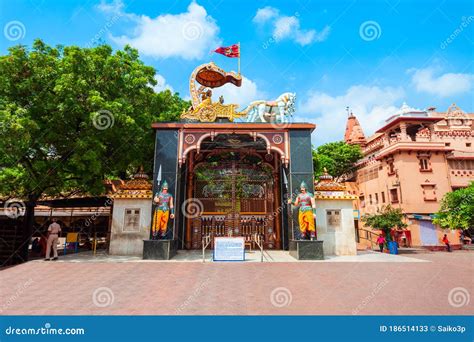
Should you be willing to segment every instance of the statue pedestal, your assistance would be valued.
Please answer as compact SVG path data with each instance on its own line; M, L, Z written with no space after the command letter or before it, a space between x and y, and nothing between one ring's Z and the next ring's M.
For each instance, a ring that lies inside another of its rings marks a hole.
M307 240L290 240L289 245L289 254L298 260L324 260L323 241L319 240L313 240L315 241Z
M170 260L177 253L178 241L176 240L143 240L144 244L143 251L143 259L150 260Z

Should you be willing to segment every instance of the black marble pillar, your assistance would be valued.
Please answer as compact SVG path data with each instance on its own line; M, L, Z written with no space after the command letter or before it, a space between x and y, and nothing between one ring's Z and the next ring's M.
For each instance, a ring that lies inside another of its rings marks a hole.
M305 130L289 130L290 146L290 160L289 167L287 171L288 181L288 196L291 196L294 201L300 192L300 185L303 180L308 186L307 192L313 193L314 174L313 167L311 137L311 129ZM299 236L298 211L292 205L289 211L290 215L288 219L287 232L288 240L297 239Z
M180 177L178 161L178 129L157 129L156 132L155 155L153 177L153 197L159 192L164 180L168 183L168 190L173 196L175 207L175 219L168 219L168 227L166 237L166 239L177 239L177 232L178 223L181 218L179 214L180 210L179 206L181 202L180 196L181 192L180 185ZM152 216L155 208L155 203L152 203ZM151 237L151 229L150 231L150 239Z
M319 240L291 240L290 243L289 250L289 254L298 260L324 260L323 241Z
M144 240L143 259L148 260L168 260L172 258L177 253L177 249L178 245L177 240Z

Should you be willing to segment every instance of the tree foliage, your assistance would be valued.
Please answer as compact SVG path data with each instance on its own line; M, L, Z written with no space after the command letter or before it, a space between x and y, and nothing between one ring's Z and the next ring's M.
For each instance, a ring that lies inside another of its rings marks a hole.
M92 48L68 47L51 47L37 39L30 50L23 46L10 47L8 54L0 57L0 128L1 132L0 147L0 194L23 198L34 202L43 194L56 196L78 191L96 194L103 192L103 180L108 177L124 176L124 171L133 172L140 164L149 172L152 167L154 134L150 126L153 121L176 120L182 109L190 105L169 91L157 94L153 91L155 68L144 65L135 49L129 47L113 52L111 47L104 45Z
M387 241L391 241L391 237L390 233L392 229L397 228L403 228L407 226L403 221L403 211L399 208L394 208L389 205L382 207L380 211L374 214L367 214L362 217L362 221L368 226L374 229L380 229L384 231Z
M456 190L445 194L442 200L439 211L435 215L433 222L434 223L445 229L461 229L465 230L474 227L474 181L468 187Z
M324 144L313 150L313 164L316 176L321 175L325 167L331 175L337 179L341 177L342 175L347 174L354 170L354 164L363 157L362 153L358 145L350 145L342 141L337 142L332 142Z

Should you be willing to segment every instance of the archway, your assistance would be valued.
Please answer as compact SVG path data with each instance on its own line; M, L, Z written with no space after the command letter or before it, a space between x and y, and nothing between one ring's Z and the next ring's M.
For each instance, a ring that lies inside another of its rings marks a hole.
M192 162L189 171L188 193L187 200L192 201L195 211L186 216L186 246L190 249L197 249L202 247L202 239L206 236L214 237L221 236L243 236L249 245L252 245L252 237L256 234L262 235L265 249L281 249L280 187L279 166L279 154L275 152L269 153L264 139L254 139L248 135L223 134L202 142L200 152L191 154Z

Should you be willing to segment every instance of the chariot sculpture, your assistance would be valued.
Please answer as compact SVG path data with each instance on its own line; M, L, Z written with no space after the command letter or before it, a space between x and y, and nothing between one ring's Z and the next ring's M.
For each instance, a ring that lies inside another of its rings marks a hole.
M204 122L214 122L219 119L226 119L232 122L236 119L241 119L247 122L268 122L283 123L288 122L294 111L296 95L288 92L281 95L274 101L263 101L265 100L254 101L242 111L237 111L239 104L225 104L222 95L217 103L212 101L212 89L223 86L228 83L240 87L242 83L242 79L241 75L234 72L227 72L220 68L212 62L198 66L191 75L189 84L192 106L181 114L181 119L186 120Z

